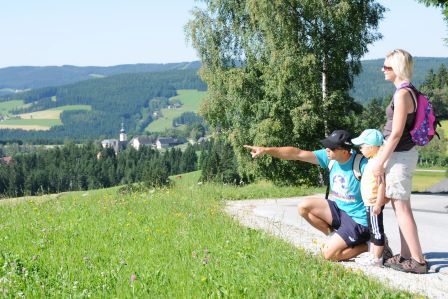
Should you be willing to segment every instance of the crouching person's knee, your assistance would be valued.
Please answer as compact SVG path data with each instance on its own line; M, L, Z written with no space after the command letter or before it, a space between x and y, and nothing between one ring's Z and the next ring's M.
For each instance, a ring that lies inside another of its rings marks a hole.
M339 261L340 259L340 251L337 251L333 249L325 248L322 252L324 259L332 261Z

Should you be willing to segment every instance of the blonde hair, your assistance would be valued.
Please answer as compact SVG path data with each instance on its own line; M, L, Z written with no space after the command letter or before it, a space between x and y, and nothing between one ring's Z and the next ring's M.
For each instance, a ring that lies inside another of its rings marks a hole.
M395 49L387 54L386 58L387 62L392 68L394 72L400 80L401 79L410 82L412 78L413 72L413 60L412 55L408 52L404 50L400 49Z

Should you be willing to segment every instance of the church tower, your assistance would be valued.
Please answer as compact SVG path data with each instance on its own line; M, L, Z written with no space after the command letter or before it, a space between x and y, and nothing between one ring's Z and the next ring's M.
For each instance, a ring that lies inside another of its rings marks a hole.
M119 138L120 143L125 142L127 142L127 136L126 132L124 128L124 124L122 122L121 127Z

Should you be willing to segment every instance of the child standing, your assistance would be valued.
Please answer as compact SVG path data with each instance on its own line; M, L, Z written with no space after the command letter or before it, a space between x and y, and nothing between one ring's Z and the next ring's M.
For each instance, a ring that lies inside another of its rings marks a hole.
M370 242L374 245L371 251L373 254L373 259L371 264L382 267L384 260L392 256L392 252L386 242L386 238L384 233L383 218L383 212L384 206L387 202L387 198L385 196L385 186L384 182L378 185L375 177L372 171L372 167L383 143L384 138L380 131L373 129L365 129L359 137L352 139L352 143L356 145L360 145L360 150L365 157L369 159L362 176L360 185L362 198L366 207L370 237Z

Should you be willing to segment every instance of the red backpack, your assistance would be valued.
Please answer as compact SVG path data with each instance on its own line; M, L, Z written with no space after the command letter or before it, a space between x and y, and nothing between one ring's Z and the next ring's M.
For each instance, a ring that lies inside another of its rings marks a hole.
M437 125L441 126L440 122L438 122L433 108L432 104L426 95L417 90L411 83L405 83L400 86L397 90L404 88L410 90L411 95L414 101L415 112L416 112L414 125L412 127L410 131L411 138L416 145L423 146L428 144L432 140L435 134L440 139L439 135L436 131L436 127Z

